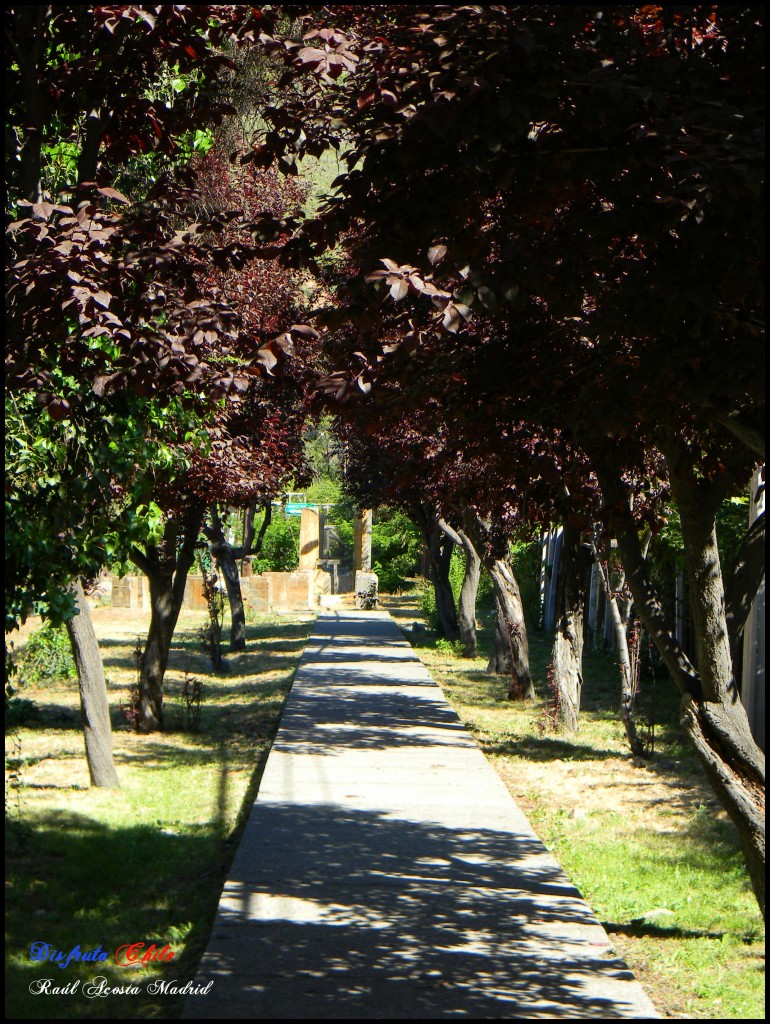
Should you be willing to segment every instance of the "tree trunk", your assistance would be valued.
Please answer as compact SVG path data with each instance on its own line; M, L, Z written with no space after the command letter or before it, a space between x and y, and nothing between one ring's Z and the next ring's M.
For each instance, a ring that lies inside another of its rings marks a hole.
M87 760L91 785L95 787L116 788L120 785L113 759L110 715L103 666L90 610L79 578L70 587L78 613L66 623L77 671Z
M733 678L720 568L714 528L715 513L722 496L710 481L698 481L691 466L677 466L676 457L668 459L672 490L680 510L692 615L697 637L698 671L692 666L674 637L663 613L661 603L648 578L647 567L623 486L611 472L598 471L604 497L612 512L612 523L638 612L682 694L682 723L723 806L735 823L757 901L764 915L765 826L764 821L764 755L755 742Z
M535 693L529 669L528 640L520 592L511 566L508 541L493 535L492 525L475 511L467 510L464 517L465 530L492 578L497 608L495 651L487 667L487 672L493 672L504 664L509 675L508 699L534 699ZM496 557L504 549L504 555Z
M584 634L584 612L587 590L589 561L588 556L580 541L580 530L569 524L564 524L559 576L557 581L555 631L551 662L552 666L552 675L558 719L562 728L569 733L577 732L583 678L582 665Z
M272 507L269 499L265 504L265 515L258 535L255 540L254 519L256 511L256 499L252 499L245 511L243 544L239 547L234 547L227 542L216 506L212 506L212 526L203 526L204 532L209 540L211 553L223 575L231 613L230 651L245 650L246 642L246 628L245 613L237 562L247 557L260 553L264 537L271 520Z
M449 575L453 543L438 531L439 537L429 549L430 553L431 580L433 584L438 620L440 631L448 640L453 641L459 638L459 629L454 598Z
M430 573L430 580L433 586L439 630L442 635L451 641L459 639L459 630L454 598L449 577L451 558L454 542L445 530L439 524L439 517L434 508L423 505L412 509L412 516L422 533L428 554Z
M547 565L547 584L545 591L543 609L543 629L547 632L555 629L557 616L557 592L560 569L561 554L563 542L563 530L557 530L550 544L550 560Z
M510 675L512 671L511 649L504 623L506 618L500 604L496 598L495 603L496 612L493 645L493 650L485 670L487 674L500 675Z
M148 732L164 729L163 700L162 686L167 666L171 642L180 610L174 599L173 573L150 570L147 574L150 591L151 618L148 636L140 665L140 717L138 725L139 731Z
M227 542L217 510L212 508L211 526L205 531L210 541L211 553L223 575L231 614L230 651L244 650L246 645L246 621L235 548Z
M135 548L131 557L148 578L150 590L151 618L147 641L141 658L139 683L140 703L139 731L148 732L164 729L162 685L168 661L171 642L182 605L187 577L195 556L195 549L203 515L203 506L195 504L176 516L167 517L163 540L159 546L149 545L143 553Z
M463 549L465 556L464 576L458 603L458 627L460 639L463 644L462 656L472 658L477 657L476 612L476 600L480 576L481 561L470 537L463 530L456 530L442 518L438 518L438 525L447 537L457 546Z
M595 539L592 543L592 555L601 580L606 602L606 610L613 627L616 644L621 681L621 715L630 749L635 756L645 756L644 744L637 734L634 707L637 690L634 670L632 664L628 644L627 621L621 611L611 580L608 560L603 558ZM627 604L627 613L630 614L631 605Z
M78 160L78 183L93 182L96 178L98 163L98 156L104 132L104 121L100 108L93 108L87 115L81 150Z
M509 557L500 559L496 559L488 565L493 582L498 610L498 622L505 641L510 651L510 677L508 687L508 699L524 700L536 698L529 667L528 640L522 602L517 582L513 573Z
M462 656L468 658L476 658L478 652L476 626L476 604L481 568L481 560L469 537L463 531L457 531L462 543L465 556L465 571L459 598L459 606L458 623L460 638L463 645Z

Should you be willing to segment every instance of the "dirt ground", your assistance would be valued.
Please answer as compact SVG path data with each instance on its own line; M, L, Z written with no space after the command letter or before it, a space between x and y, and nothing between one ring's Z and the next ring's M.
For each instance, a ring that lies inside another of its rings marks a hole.
M706 784L683 784L666 774L665 766L620 757L597 761L580 760L579 765L557 760L542 764L530 762L524 769L518 764L514 766L504 758L492 756L496 768L526 812L533 809L531 791L536 789L541 798L568 811L571 817L583 817L598 808L619 814L644 815L649 827L659 832L674 831L700 807L705 805L718 820L726 820L727 816ZM665 807L667 814L664 820L648 812L657 807Z

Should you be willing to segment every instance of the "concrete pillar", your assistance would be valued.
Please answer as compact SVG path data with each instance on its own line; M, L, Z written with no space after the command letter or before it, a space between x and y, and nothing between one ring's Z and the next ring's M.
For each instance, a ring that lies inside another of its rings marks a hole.
M315 571L320 554L320 519L319 514L315 509L305 508L301 510L300 533L299 568Z
M371 545L372 535L372 510L362 510L356 518L354 525L354 570L367 572L371 571L372 559Z

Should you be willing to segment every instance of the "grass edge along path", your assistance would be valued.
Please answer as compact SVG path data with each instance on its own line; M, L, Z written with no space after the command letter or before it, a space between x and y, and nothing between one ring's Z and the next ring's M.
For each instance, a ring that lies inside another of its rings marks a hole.
M19 691L34 704L30 720L6 736L6 756L22 782L6 805L6 1017L21 1019L73 1018L166 1019L179 1017L184 996L157 985L158 981L180 987L191 979L206 945L222 887L254 798L291 684L314 619L313 614L254 619L248 626L247 651L230 657L227 674L212 674L198 635L206 614L185 613L175 634L165 688L169 730L143 737L132 732L121 710L135 676L133 650L137 635L146 635L145 615L97 608L95 618L107 674L119 790L89 789L74 681ZM67 964L30 959L34 942L37 956L52 950L107 953L106 959ZM196 679L204 684L198 729L191 729L182 695L184 683ZM137 944L164 960L122 967L114 963L117 948ZM52 979L47 989L30 992L41 979Z
M414 596L382 600L402 626L416 651L541 837L602 921L616 947L664 1017L704 1019L764 1019L764 924L751 891L734 828L712 793L677 723L677 696L666 678L643 682L650 700L644 713L655 721L655 753L648 762L630 757L617 711L617 669L610 654L585 651L583 706L579 733L574 739L552 731L543 709L550 639L534 632L530 636L530 656L539 699L534 705L508 702L504 678L485 675L488 654L473 661L460 658L451 644L427 630ZM488 652L491 630L480 631L482 649Z

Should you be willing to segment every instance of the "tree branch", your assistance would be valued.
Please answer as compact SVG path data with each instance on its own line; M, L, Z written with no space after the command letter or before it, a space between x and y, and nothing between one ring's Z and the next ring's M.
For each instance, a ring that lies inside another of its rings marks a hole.
M637 607L637 612L650 636L658 649L673 679L683 695L689 695L699 701L702 697L702 684L698 674L673 634L666 617L659 597L649 577L649 567L644 558L643 551L628 500L628 492L612 470L599 463L596 471L605 502L610 513L610 525L617 540L622 563Z
M145 575L150 576L154 568L150 560L145 553L135 546L132 546L130 553L130 558L134 563Z
M188 573L194 561L196 546L204 513L205 507L201 504L190 507L183 516L182 526L182 541L179 552L175 560L172 592L176 607L181 607Z
M247 527L245 531L243 546L232 548L234 558L238 560L260 553L266 531L272 521L272 502L268 499L265 504L265 515L255 542L253 538L254 531L253 522L256 506L251 504L248 510Z
M463 543L459 534L440 516L437 520L438 526L449 539L455 544L462 547Z
M247 550L251 549L254 533L254 518L256 511L256 498L252 498L249 503L245 511L243 541L242 547ZM268 500L265 505L266 521L270 522L272 503ZM265 531L261 531L262 537Z
M272 520L272 503L268 500L265 505L265 515L258 534L256 541L253 545L249 542L246 554L260 554L264 538L266 531ZM251 519L251 532L253 536L253 517L254 513L252 510Z
M750 423L737 412L721 413L717 415L717 421L744 444L764 462L765 456L765 435L756 425Z

